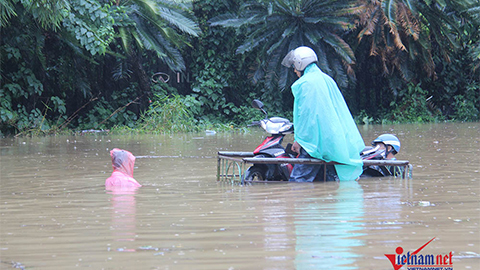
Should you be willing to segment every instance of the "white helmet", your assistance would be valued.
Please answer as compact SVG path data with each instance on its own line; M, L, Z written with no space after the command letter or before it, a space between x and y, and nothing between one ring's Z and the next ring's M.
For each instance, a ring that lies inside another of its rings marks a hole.
M293 66L296 70L301 71L302 71L310 64L318 61L317 55L315 53L311 48L304 46L302 46L292 50L286 55L281 64L289 68Z
M382 134L374 140L372 141L372 145L374 145L377 143L383 143L383 144L392 146L395 155L396 154L400 151L401 144L400 141L395 135L391 134Z

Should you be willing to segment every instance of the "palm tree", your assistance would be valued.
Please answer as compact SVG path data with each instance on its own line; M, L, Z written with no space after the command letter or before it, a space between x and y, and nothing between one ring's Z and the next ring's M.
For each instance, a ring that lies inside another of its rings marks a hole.
M278 80L278 87L284 90L289 76L293 77L293 74L281 66L282 58L291 50L302 45L309 46L315 50L319 58L319 67L325 72L335 77L339 84L344 85L348 82L347 75L353 75L352 65L356 62L352 48L342 39L342 34L353 26L349 21L349 15L361 11L349 1L307 0L290 1L286 0L280 0L270 1L248 1L241 6L239 14L223 14L210 20L212 26L236 27L247 36L244 42L238 46L237 53L241 54L256 50L259 58L253 81L266 80L266 88L273 88Z
M470 16L472 24L475 26L477 39L475 43L471 44L470 52L472 58L474 62L474 70L480 74L480 2L473 0L465 0L465 7L462 11ZM480 81L480 76L479 79Z
M468 0L427 1L423 0L359 0L365 12L359 14L356 29L352 32L355 36L356 42L352 42L357 60L357 92L360 98L358 103L361 108L366 108L368 114L378 110L368 104L375 104L377 108L390 108L393 101L397 101L405 94L406 84L411 82L415 85L426 80L435 80L438 72L445 63L449 63L453 52L461 48L460 40L461 32L460 27L461 15L458 11L460 2Z
M26 105L24 111L31 111L44 108L43 102L51 96L64 97L68 114L85 104L85 101L103 93L111 107L124 106L111 97L113 92L126 95L138 89L130 86L131 81L120 85L110 82L114 61L128 63L139 85L139 96L149 91L150 78L143 70L142 53L149 52L152 57L158 56L173 69L182 69L184 64L178 48L188 44L187 36L195 35L200 31L189 15L187 5L172 3L166 0L133 0L129 1L117 0L112 7L112 1L102 0L75 1L69 0L20 1L12 0L0 0L0 43L1 81L14 85L19 89L28 89L24 97L18 95L16 88L5 92L7 97L13 97L8 112L16 111L17 104ZM27 69L29 76L13 76ZM0 83L1 91L6 83ZM32 118L25 113L24 119Z
M197 24L191 17L189 13L190 8L185 4L163 0L138 0L126 1L118 0L116 4L117 11L115 19L115 26L118 32L118 38L124 50L128 53L134 53L135 47L138 49L143 49L155 52L156 56L166 63L173 70L181 70L185 69L185 64L180 53L179 48L189 44L185 34L196 37L198 36L200 29Z
M198 36L200 28L190 15L191 8L185 4L166 0L117 0L113 8L116 12L113 14L115 22L114 27L117 34L116 42L122 49L114 48L115 53L126 55L126 59L117 56L117 63L113 71L114 79L127 78L133 73L138 83L139 87L138 97L150 93L151 74L146 74L143 65L146 55L159 58L161 62L165 63L171 70L178 71L185 69L185 63L181 54L180 49L185 46L189 45L189 37L194 36Z
M457 37L459 33L458 23L450 12L455 5L449 1L444 1L450 5L442 5L436 2L417 0L360 0L366 12L359 14L357 33L359 54L363 51L367 52L368 56L377 58L378 67L385 76L390 76L397 73L406 81L415 80L415 75L435 77L435 63L432 50L436 49L445 61L450 61L449 54L455 49L459 48ZM416 71L425 71L420 73Z

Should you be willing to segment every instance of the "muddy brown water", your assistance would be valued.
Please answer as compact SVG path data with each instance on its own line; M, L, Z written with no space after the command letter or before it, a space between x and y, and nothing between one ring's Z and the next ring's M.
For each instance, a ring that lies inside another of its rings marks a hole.
M368 143L380 134L388 132L397 134L403 144L398 159L408 159L413 165L413 179L383 178L362 179L358 182L257 184L245 186L216 182L216 151L252 151L266 135L259 130L241 134L121 135L92 134L83 136L61 136L41 138L8 138L0 140L1 159L0 200L0 269L321 269L394 269L385 254L394 254L398 246L410 254L433 238L418 254L449 255L452 251L453 269L480 269L480 123L459 124L387 125L360 126L363 139ZM144 186L136 190L124 191L105 191L104 182L111 172L111 163L108 151L115 147L126 149L138 156L134 176Z

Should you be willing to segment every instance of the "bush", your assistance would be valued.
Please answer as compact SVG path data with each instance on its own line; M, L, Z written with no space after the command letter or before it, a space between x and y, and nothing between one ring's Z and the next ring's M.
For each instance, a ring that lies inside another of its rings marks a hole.
M140 119L141 123L139 127L143 131L156 133L175 132L188 132L197 130L197 123L187 105L193 101L191 97L185 97L178 95L168 96L164 96L156 94L150 106L145 113L142 114Z
M455 120L464 121L478 121L479 119L479 111L475 106L475 101L471 99L465 98L461 95L459 95L454 97L454 101L455 100L453 105L455 110L455 114L453 116Z
M427 100L428 99L428 95L427 91L423 89L419 84L415 85L411 83L404 90L399 92L399 99L397 102L391 101L393 102L389 105L393 108L390 113L387 114L387 119L388 119L394 122L404 123L407 122L428 122L435 121L439 116L435 113L430 110Z

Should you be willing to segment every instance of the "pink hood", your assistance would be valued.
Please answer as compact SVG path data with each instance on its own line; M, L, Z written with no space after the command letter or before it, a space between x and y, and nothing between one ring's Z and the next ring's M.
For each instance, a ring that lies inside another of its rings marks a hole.
M136 187L141 186L133 177L133 173L135 160L135 156L128 151L116 148L114 148L110 153L112 161L113 172L111 176L106 180L105 185L108 186Z

